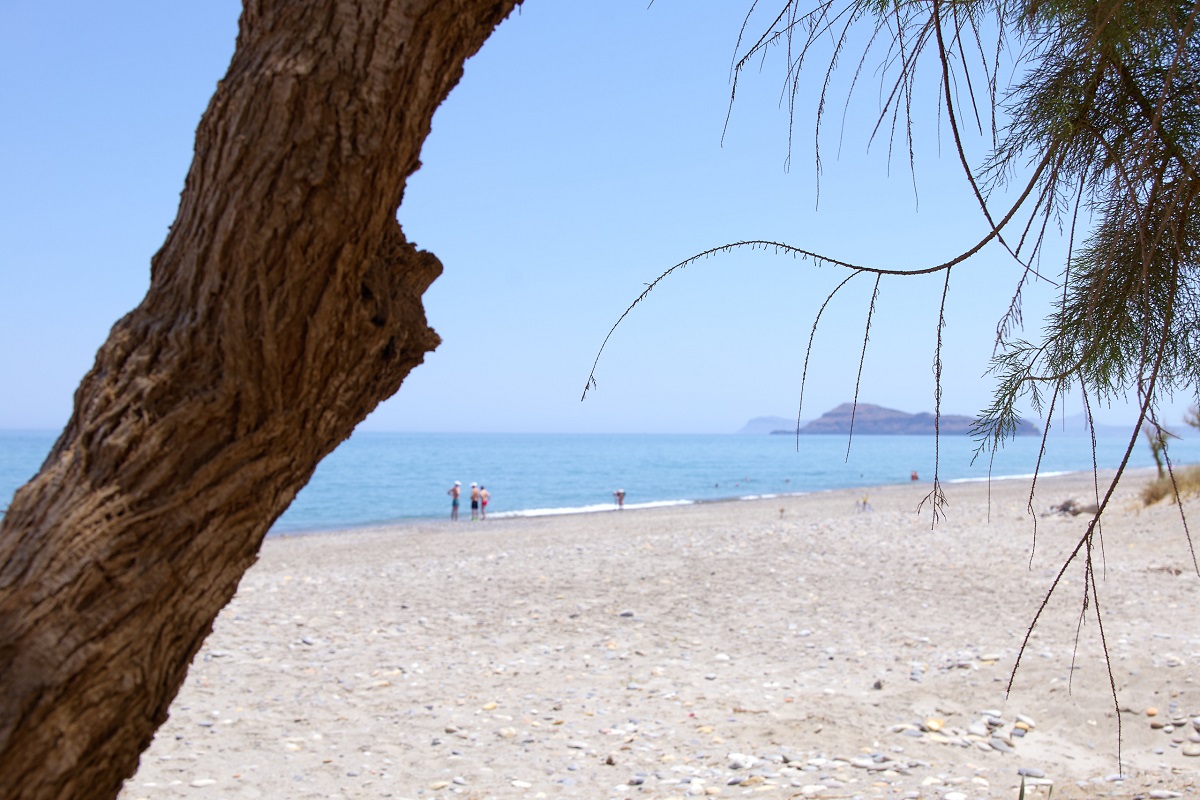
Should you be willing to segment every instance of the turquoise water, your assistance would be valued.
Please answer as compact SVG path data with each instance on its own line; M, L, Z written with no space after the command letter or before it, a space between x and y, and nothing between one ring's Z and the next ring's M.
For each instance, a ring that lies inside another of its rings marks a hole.
M934 473L934 439L926 436L855 436L846 460L847 440L841 436L802 436L798 453L794 436L357 433L320 464L312 480L272 529L276 532L324 530L448 516L450 502L446 492L456 479L464 486L463 519L470 517L466 491L472 481L486 485L492 497L488 516L538 515L613 508L613 491L625 489L627 507L645 506L906 482L914 470L927 482ZM14 491L36 471L56 437L53 432L0 432L0 507L6 507ZM975 444L968 436L941 439L940 476L945 481L986 479L988 463L970 464ZM1090 441L1085 437L1061 435L1051 438L1040 470L1045 473L1091 469ZM993 477L1029 475L1034 471L1040 438L1026 436L1007 445L992 465ZM1126 443L1117 437L1099 441L1097 457L1101 469L1117 466ZM1200 463L1200 439L1193 437L1171 444L1174 463ZM1139 442L1130 464L1136 467L1153 466L1148 447Z

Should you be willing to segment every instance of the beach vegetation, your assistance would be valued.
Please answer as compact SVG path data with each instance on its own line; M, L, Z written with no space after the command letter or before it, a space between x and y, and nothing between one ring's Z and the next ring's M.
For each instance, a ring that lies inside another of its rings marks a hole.
M1144 505L1149 506L1166 499L1174 503L1179 503L1181 498L1200 496L1200 465L1187 465L1174 468L1169 473L1165 472L1145 485L1141 492L1141 498Z
M1157 472L1157 479L1161 480L1167 477L1167 470L1164 461L1168 440L1177 437L1165 428L1154 426L1143 427L1143 433L1147 441Z
M1159 427L1156 435L1147 434L1158 471L1156 479L1145 485L1142 490L1141 497L1144 505L1148 506L1168 498L1175 503L1181 503L1181 498L1200 495L1200 465L1189 465L1167 469L1162 460L1166 450L1167 438L1179 438ZM1183 421L1188 426L1200 430L1200 406L1192 406L1184 416Z

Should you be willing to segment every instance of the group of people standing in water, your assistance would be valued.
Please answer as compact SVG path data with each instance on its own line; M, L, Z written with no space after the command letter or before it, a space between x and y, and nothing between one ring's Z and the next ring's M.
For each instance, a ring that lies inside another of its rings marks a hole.
M471 521L485 520L487 507L490 499L490 494L485 487L473 482L470 486L469 498L471 510ZM462 491L461 481L455 481L447 493L451 498L451 508L450 517L451 521L457 521ZM618 489L612 493L618 509L624 509L625 489Z
M470 487L469 497L471 509L471 521L486 519L486 511L490 496L486 488L473 482ZM457 521L462 490L460 481L455 481L448 493L452 501L450 520Z

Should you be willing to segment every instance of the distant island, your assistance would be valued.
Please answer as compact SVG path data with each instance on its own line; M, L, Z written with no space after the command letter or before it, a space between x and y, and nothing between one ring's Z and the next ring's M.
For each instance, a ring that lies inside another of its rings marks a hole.
M927 412L912 414L867 403L844 403L803 425L798 430L801 435L826 434L850 434L853 417L853 433L867 435L931 435L935 433L935 415ZM968 416L943 414L937 422L936 431L944 435L969 435L976 419ZM1017 435L1036 435L1040 433L1038 428L1023 419L1018 425ZM795 426L786 428L775 428L769 432L774 435L796 435Z

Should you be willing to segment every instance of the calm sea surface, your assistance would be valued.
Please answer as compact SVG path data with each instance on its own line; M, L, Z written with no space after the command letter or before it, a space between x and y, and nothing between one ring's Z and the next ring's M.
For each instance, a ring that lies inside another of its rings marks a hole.
M434 434L359 432L321 463L312 480L273 528L274 532L326 530L449 516L448 488L458 479L465 488L478 481L492 493L489 515L504 516L578 512L613 508L613 491L624 488L628 507L814 491L908 481L914 469L923 481L933 478L934 439L926 436L855 436L846 459L847 441L843 436L804 436L797 453L795 437L786 435ZM6 507L14 491L37 470L56 437L56 432L0 432L0 508ZM976 480L988 477L987 461L970 464L975 444L968 436L941 439L940 474L943 480ZM1061 435L1051 438L1041 466L1042 473L1088 470L1093 462L1087 437ZM1034 471L1040 438L1022 436L998 454L990 470L993 477L1029 475ZM1200 463L1200 439L1194 437L1171 443L1172 463ZM1099 441L1097 460L1101 469L1117 466L1126 442L1116 437ZM1148 447L1139 442L1131 460L1132 466L1153 466ZM465 490L462 517L470 517Z

